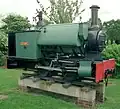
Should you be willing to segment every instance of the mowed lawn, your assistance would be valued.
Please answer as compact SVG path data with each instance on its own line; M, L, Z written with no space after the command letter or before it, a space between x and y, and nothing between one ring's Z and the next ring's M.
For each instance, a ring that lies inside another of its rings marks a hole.
M65 101L60 99L55 99L54 97L40 94L39 96L37 93L37 95L30 93L24 92L20 90L18 90L18 79L20 75L21 71L17 70L0 69L0 95L4 95L8 97L7 98L0 100L0 109L80 109L80 107L79 107L74 104L70 102ZM104 104L99 104L97 109L120 109L120 80L114 79L115 80L111 80L108 82L113 84L109 84L107 88L106 86L106 95L107 99Z

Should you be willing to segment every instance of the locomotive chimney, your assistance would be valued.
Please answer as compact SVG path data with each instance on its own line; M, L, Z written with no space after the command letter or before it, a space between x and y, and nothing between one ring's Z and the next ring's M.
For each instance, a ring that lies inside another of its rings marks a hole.
M100 9L100 7L96 5L93 5L90 7L91 11L91 26L94 27L98 26L98 9Z

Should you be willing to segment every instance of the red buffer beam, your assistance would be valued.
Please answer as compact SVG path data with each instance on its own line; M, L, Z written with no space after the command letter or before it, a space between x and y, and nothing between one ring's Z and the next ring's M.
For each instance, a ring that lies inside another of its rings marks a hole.
M113 72L114 74L115 66L115 59L108 59L110 60L105 60L102 62L96 63L96 75L95 79L96 83L98 83L103 80L109 76L112 76Z

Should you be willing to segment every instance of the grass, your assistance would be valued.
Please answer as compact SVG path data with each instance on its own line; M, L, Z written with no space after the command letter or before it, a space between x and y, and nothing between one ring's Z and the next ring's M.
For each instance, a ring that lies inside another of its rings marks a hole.
M0 93L2 93L8 96L8 98L3 100L0 100L0 109L80 109L80 108L70 102L66 102L62 100L53 98L52 96L46 96L41 94L39 95L35 95L31 93L24 92L16 89L18 89L18 79L20 75L21 71L15 70L10 70L0 69ZM107 99L104 104L99 104L97 109L119 109L120 107L120 80L118 79L110 80L110 82L112 82L112 84L109 84L107 88L106 86L106 95Z

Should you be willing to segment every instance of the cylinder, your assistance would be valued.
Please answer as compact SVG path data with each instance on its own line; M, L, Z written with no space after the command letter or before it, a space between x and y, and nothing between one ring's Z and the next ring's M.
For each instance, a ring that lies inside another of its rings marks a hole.
M100 9L100 7L96 5L93 5L90 7L91 11L91 26L95 26L98 25L98 9Z
M92 70L91 63L93 62L89 61L80 61L80 65L78 69L78 73L79 77L91 77L92 75Z

